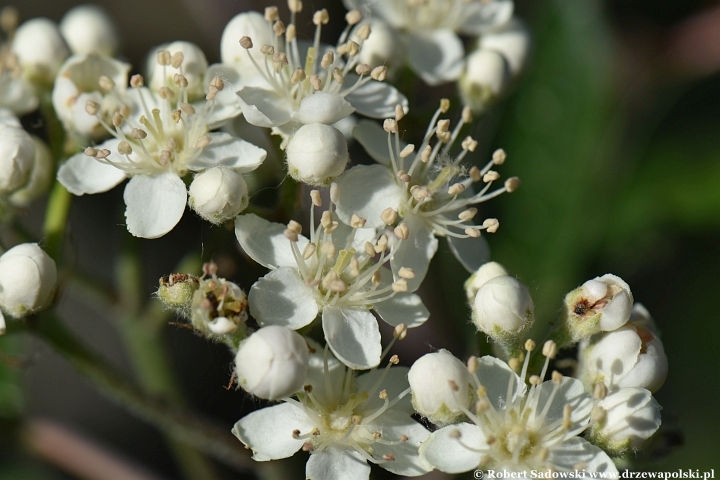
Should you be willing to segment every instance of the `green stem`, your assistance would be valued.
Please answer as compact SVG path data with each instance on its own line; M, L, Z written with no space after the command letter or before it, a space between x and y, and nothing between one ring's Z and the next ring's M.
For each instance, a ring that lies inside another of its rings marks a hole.
M125 380L108 364L76 339L55 315L48 313L30 323L13 322L9 325L8 334L26 329L44 340L68 360L75 368L95 382L107 396L132 413L150 423L174 439L192 446L214 458L241 471L248 471L254 469L254 464L236 439L229 434L228 429L218 427L180 408L170 406L165 402L146 394Z
M117 310L119 320L118 325L138 379L139 383L146 393L170 401L175 405L184 405L181 393L175 381L173 370L166 347L162 342L160 324L153 318L155 313L150 306L142 313L142 273L134 239L128 239L124 250L120 255L116 268L119 291L119 302ZM205 457L188 443L169 437L166 438L178 464L188 479L200 478L211 480L217 478L212 465ZM160 318L164 324L167 318L164 312L160 312ZM158 302L151 302L151 307Z
M72 199L72 195L60 183L56 181L50 195L46 212L44 227L44 232L46 239L46 251L57 263L61 258L62 248L62 244Z

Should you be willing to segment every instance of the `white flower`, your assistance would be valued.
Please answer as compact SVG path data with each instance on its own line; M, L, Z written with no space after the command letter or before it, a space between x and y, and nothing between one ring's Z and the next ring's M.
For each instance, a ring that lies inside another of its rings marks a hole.
M611 332L602 333L598 338L592 338L590 345L582 346L579 356L581 360L581 377L589 387L599 382L603 382L609 391L629 387L639 387L655 392L663 385L668 371L668 362L661 340L648 328L629 323Z
M473 305L472 320L478 329L494 339L499 339L507 337L515 337L532 326L534 319L534 304L527 288L515 278L507 275L502 275L489 280L480 287L476 295Z
M507 61L500 52L489 49L478 49L468 55L464 72L458 81L458 88L464 104L472 108L473 112L480 112L493 103L504 93L510 82L510 74Z
M11 51L9 42L0 41L0 111L5 108L9 109L19 115L24 115L36 109L38 105L38 99L32 85L24 75L17 54ZM18 11L10 7L2 8L3 28L9 39L13 37L19 18Z
M189 206L204 219L215 224L221 224L235 217L246 208L249 202L247 184L241 174L230 168L222 166L217 166L204 171L195 176L189 188Z
M115 54L119 43L118 35L114 23L104 9L96 5L87 4L73 7L62 18L59 29L73 54L87 54L94 53L111 56Z
M239 243L248 255L271 271L252 286L249 294L250 312L261 326L274 324L299 329L310 324L321 312L324 335L331 350L342 362L354 369L365 369L377 366L381 358L380 332L372 310L388 323L396 327L397 335L404 335L404 329L421 325L430 316L419 296L408 292L408 283L414 275L412 269L404 268L390 279L390 272L382 267L396 255L398 249L405 241L394 242L392 247L386 235L371 228L362 228L366 220L356 216L352 222L352 228L336 221L332 205L323 213L319 227L311 229L309 239L301 235L301 225L293 221L287 226L269 222L253 214L238 216L235 221L235 230ZM407 238L407 229L402 224L394 230L400 237ZM319 192L311 192L315 206L321 206ZM311 211L310 225L314 225L314 207Z
M473 381L465 364L460 361L444 348L436 352L425 355L414 362L408 374L408 379L412 392L412 399L415 410L437 425L444 425L457 422L465 417L464 411L470 408L474 400L474 388Z
M482 285L491 279L500 276L509 275L509 272L499 263L492 261L483 264L468 278L464 284L468 301L472 305L475 299L477 292Z
M390 114L398 102L407 108L407 99L393 87L382 83L387 74L387 68L381 65L374 68L359 62L359 53L369 32L369 26L358 42L349 39L350 28L358 22L359 18L352 19L342 34L336 48L324 47L319 43L321 28L330 21L326 10L317 11L313 16L316 32L312 46L302 47L296 37L295 17L302 7L298 2L292 12L291 22L286 26L279 18L276 7L267 8L265 17L255 12L241 13L229 22L223 35L221 51L223 64L238 71L240 88L237 92L244 116L249 123L257 126L273 128L273 132L283 136L285 146L288 140L300 126L313 123L334 124L355 112L375 118L382 118Z
M97 193L109 190L131 176L124 193L128 231L138 237L157 238L172 230L182 217L187 200L187 189L182 179L189 171L198 172L216 166L226 166L240 173L255 170L266 157L266 151L226 133L209 133L209 123L214 107L214 96L211 91L202 107L195 108L182 100L185 96L181 85L179 95L169 95L163 90L164 96L157 96L142 86L142 78L138 75L130 82L136 87L129 94L135 97L136 112L126 120L122 114L113 115L114 131L107 127L116 137L70 158L58 171L58 179L72 194L79 195ZM222 82L216 78L214 82L222 88Z
M599 401L593 412L594 420L588 433L588 439L613 455L621 455L630 450L636 450L642 447L653 434L657 431L661 424L660 406L648 390L641 388L620 388Z
M126 87L131 66L107 56L96 54L84 54L71 56L61 67L52 92L52 102L56 113L66 129L85 139L101 139L111 135L108 129L116 112L123 111L125 116L129 115L130 99L126 97Z
M237 375L238 384L246 391L260 398L271 400L278 400L292 395L301 390L307 378L309 355L309 348L302 336L292 330L279 326L268 326L260 329L245 340L240 345L235 358L235 371Z
M347 143L343 134L334 127L319 123L314 123L302 126L292 137L286 149L288 169L288 174L297 181L316 186L327 186L345 171L345 167L349 160Z
M578 288L567 294L564 301L565 306L560 325L563 346L575 343L602 331L606 332L616 330L627 322L630 318L633 302L633 296L627 283L617 276L611 274L607 274L586 282Z
M502 25L510 19L513 11L513 0L382 0L344 0L346 7L369 11L373 16L382 20L400 32L403 44L407 48L409 65L428 85L435 85L445 82L457 80L462 71L464 52L462 41L457 34L475 36Z
M504 362L489 356L469 361L478 392L479 401L473 410L465 409L465 413L471 422L446 426L432 433L420 448L420 458L430 466L448 473L458 473L478 469L507 470L511 472L527 472L535 470L606 472L617 474L616 466L604 451L577 436L588 427L593 402L579 381L553 372L551 381L541 382L549 366L547 357L541 376L530 376L530 389L525 386L524 379L527 372L528 362L534 343L528 342L526 359L519 377Z
M326 347L323 355L319 353L311 355L308 382L304 392L297 395L297 399L286 398L284 403L256 411L239 420L233 428L233 433L253 451L255 461L266 461L290 457L301 449L310 453L306 468L306 477L315 480L368 480L370 472L368 461L400 476L417 476L426 473L426 469L419 463L418 448L430 433L411 418L412 408L408 397L407 368L390 366L398 361L393 357L388 368L374 371L355 377L353 370L347 370L329 354Z
M391 208L397 211L409 228L414 241L404 243L391 264L396 272L400 265L413 268L417 276L409 283L411 290L415 290L426 274L428 265L438 246L437 236L446 236L453 252L468 270L473 272L488 260L488 250L484 240L479 238L481 231L494 232L500 227L497 219L485 219L482 225L474 225L472 221L477 212L473 205L489 200L505 192L511 192L518 188L520 182L515 176L506 180L503 187L490 191L493 183L501 177L492 167L503 163L507 156L501 149L495 152L491 161L482 169L475 167L468 170L461 162L467 153L475 150L477 142L468 136L462 142L462 151L454 157L449 153L463 125L471 121L470 109L464 109L461 122L451 131L449 120L439 120L440 115L448 110L449 102L444 99L432 119L419 148L401 142L397 120L387 119L384 125L385 133L375 122L361 121L354 130L354 136L378 165L359 165L348 170L338 181L337 195L338 215L346 223L353 212L368 219L368 226L379 226L379 216L384 209ZM477 193L470 193L472 183L478 183L482 186ZM403 118L402 108L396 110L396 119ZM430 145L434 137L438 138L436 145Z
M11 50L17 57L19 65L22 69L22 75L33 83L44 87L52 84L59 69L64 60L69 56L70 52L55 23L45 18L34 18L22 24L15 32L11 46Z
M478 48L485 50L493 50L500 53L506 60L511 74L513 78L518 76L525 67L532 45L532 40L530 32L526 24L517 17L513 17L510 21L498 28L482 34L478 42Z
M31 135L34 146L34 159L29 179L25 185L12 193L9 197L9 201L14 205L21 207L25 207L33 201L48 192L54 179L55 171L54 163L51 151L45 142L37 136Z
M0 125L0 195L8 195L18 190L26 185L30 179L33 166L35 161L36 149L32 137L19 126L9 121Z
M0 258L0 306L4 312L16 318L20 318L37 312L48 306L52 299L57 279L56 262L35 243L28 243L15 246L4 253ZM4 330L4 320L1 328Z
M237 284L216 276L217 266L212 263L202 265L204 274L201 278L198 285L194 291L190 308L191 314L190 319L193 326L202 334L212 338L227 340L229 335L242 339L245 335L245 324L247 320L248 299L245 293Z

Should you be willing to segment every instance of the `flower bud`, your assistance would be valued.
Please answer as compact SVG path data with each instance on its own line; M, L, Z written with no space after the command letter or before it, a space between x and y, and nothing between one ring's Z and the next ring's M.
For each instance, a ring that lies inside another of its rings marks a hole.
M159 287L157 293L158 298L166 308L177 310L181 313L189 312L194 293L199 287L199 282L198 278L192 275L179 273L163 276L159 281Z
M46 86L52 85L56 75L63 61L69 56L70 52L55 23L45 18L36 18L23 23L16 31L12 42L11 49L17 56L24 76L34 83Z
M302 126L291 139L286 149L289 174L297 181L318 186L326 186L343 173L349 158L347 143L342 133L334 127L323 124L316 123Z
M194 292L191 304L191 322L194 327L206 336L223 336L238 333L243 333L248 316L247 312L248 304L245 292L236 284L214 275L210 278L201 280L198 287Z
M227 167L219 166L207 170L195 176L189 188L189 206L204 219L215 224L221 224L235 217L246 208L249 202L247 185L242 175Z
M664 351L662 343L651 331L644 327L628 324L611 332L604 333L587 346L582 347L580 355L581 363L581 377L586 385L592 385L599 382L603 382L609 391L627 387L639 387L655 392L661 387L665 380L668 369L667 357Z
M609 394L597 404L605 413L599 421L593 422L588 432L588 439L613 456L619 456L629 451L640 449L658 429L661 423L660 406L648 390L640 388L623 388Z
M478 112L482 111L504 93L509 83L510 76L507 62L501 54L493 50L478 49L467 57L465 70L458 82L459 93L465 105L470 107L473 111Z
M463 408L469 409L474 400L473 381L466 365L445 349L436 352L424 355L413 364L408 374L408 379L412 392L412 402L416 411L426 417L432 422L440 426L458 422L464 417Z
M183 41L177 41L159 47L148 56L147 69L148 86L155 92L159 91L161 87L168 87L178 94L179 88L174 82L175 75L181 72L188 82L186 89L189 103L205 97L203 80L208 69L208 63L204 52L194 43ZM171 55L182 54L181 70L170 65L164 67L157 62L157 53L161 50L165 50Z
M483 34L480 38L478 48L485 50L493 50L502 54L507 62L512 77L519 75L525 66L530 52L532 41L530 32L524 22L516 17L514 17L504 25L495 30Z
M480 287L488 281L499 276L507 276L509 274L503 266L496 262L491 261L481 265L479 269L466 280L464 286L468 300L468 302L472 304Z
M477 328L494 339L501 339L509 336L514 337L532 325L534 318L534 305L527 287L511 276L503 275L490 279L479 288L473 304L473 321Z
M52 154L46 143L40 138L35 136L31 136L35 149L34 161L28 182L21 188L12 193L9 198L10 202L14 205L22 207L29 205L31 202L48 192L55 177L55 169Z
M628 285L620 278L610 273L592 280L587 281L580 287L567 294L565 298L565 309L562 327L569 338L558 342L563 345L585 339L601 331L612 331L622 326L629 320L633 302L632 294Z
M30 179L32 170L35 160L35 145L31 136L20 127L5 122L5 124L0 124L0 194L9 194L25 186Z
M104 9L96 5L87 4L74 7L65 14L60 23L59 29L73 54L83 54L96 53L111 56L115 54L119 44L118 35L114 23Z
M4 253L0 258L0 305L3 311L16 318L20 318L39 311L49 305L52 299L57 279L56 262L35 243L26 243L14 247Z
M235 369L239 385L248 392L260 398L268 400L276 400L290 396L301 390L307 378L309 359L309 349L304 339L298 333L285 327L272 325L261 328L240 344L235 360Z

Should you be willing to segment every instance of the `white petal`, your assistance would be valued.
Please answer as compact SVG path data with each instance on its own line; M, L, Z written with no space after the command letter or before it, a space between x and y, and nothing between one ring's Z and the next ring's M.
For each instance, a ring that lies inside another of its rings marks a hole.
M288 267L282 267L270 272L255 283L251 288L248 300L251 315L255 318L260 326L273 325L279 325L295 330L310 324L318 314L318 307L312 288L308 287L295 269Z
M377 162L389 167L391 166L391 159L390 152L388 148L388 135L377 122L366 120L362 120L353 129L353 136L363 147L366 152ZM401 141L400 146L401 151L406 146L405 142Z
M93 194L108 191L120 183L127 178L123 171L112 166L101 163L95 159L82 153L79 153L69 158L58 170L57 179L67 190L75 195Z
M124 199L126 206L125 214L128 231L135 236L146 238L157 238L169 232L182 218L187 200L187 190L183 180L173 173L163 173L158 175L140 175L133 177L127 185L124 192Z
M390 263L395 277L397 277L399 269L403 267L414 269L415 278L408 280L408 291L413 292L420 286L427 272L430 261L436 252L438 247L438 241L422 219L414 216L405 216L404 223L408 226L409 232L409 238L400 245Z
M485 436L475 424L462 423L444 427L432 433L426 441L421 444L419 451L422 462L446 473L461 473L476 469L484 456L483 452L488 450ZM453 437L455 431L460 431L460 438Z
M304 440L300 439L293 439L293 430L300 430L303 434L309 432L315 426L302 410L289 403L283 403L278 405L257 410L239 420L232 429L232 433L253 450L253 459L257 461L266 461L290 457L302 447Z
M354 213L367 220L366 227L379 228L385 225L380 216L385 209L389 207L397 210L405 195L403 189L399 186L391 169L380 165L358 165L345 172L337 181L337 214L343 222L350 223L351 218Z
M367 412L375 410L383 406L384 402L377 394L382 390L386 390L390 401L394 400L398 395L410 387L407 377L410 368L399 366L393 366L385 374L385 368L377 369L358 376L355 383L357 392L368 392L371 396L363 405L363 410ZM392 407L392 410L396 410L404 412L408 414L413 414L414 410L412 406L412 396L408 394ZM369 391L381 377L384 377L376 391L372 392Z
M512 400L516 398L519 387L523 392L525 388L524 383L520 377L514 373L506 363L492 356L484 356L478 359L479 363L479 367L476 374L481 385L485 387L487 391L487 398L496 410L503 410L507 402L506 398L509 383L513 377L517 381L513 391Z
M274 92L254 87L244 87L236 92L240 102L243 114L248 123L261 127L272 127L282 125L290 121L293 108L286 99L278 96Z
M368 480L370 473L370 467L364 457L354 450L343 448L333 447L329 447L320 452L311 454L306 466L306 480Z
M591 397L585 392L582 384L579 380L568 377L564 376L543 423L547 425L563 418L563 410L565 405L568 404L572 406L571 419L573 424L571 430L582 428L588 424L590 413L594 405ZM542 412L546 408L546 404L554 388L554 383L551 381L546 381L539 386L538 407L531 416L531 422L538 412Z
M460 262L470 273L474 273L484 264L490 261L490 253L489 246L484 237L474 238L459 238L451 236L447 236L448 244L454 255Z
M461 32L470 35L478 35L495 27L503 24L509 21L512 16L514 8L514 4L513 0L494 0L490 2L476 2L469 4L466 8L466 16L462 25L459 29Z
M393 407L376 420L369 430L379 432L384 440L393 441L399 441L402 436L406 436L407 440L396 445L386 445L379 443L373 444L373 455L377 458L387 454L394 454L395 460L380 464L381 467L397 475L414 477L428 473L429 469L420 461L418 450L420 446L429 436L430 432L417 422L412 419L409 414L397 410Z
M197 171L217 166L224 166L235 169L237 172L242 173L253 171L261 165L267 156L267 152L263 149L243 140L226 133L210 133L211 143L207 146L203 148L202 152L198 158L192 161L188 166L189 170Z
M380 119L391 118L395 116L395 107L401 104L406 114L409 110L407 98L393 86L383 82L375 81L369 81L346 96L345 98L359 114L372 118ZM354 75L348 75L345 80L344 85L349 87L353 85L358 77Z
M321 91L318 91L313 94L306 97L302 100L299 108L294 118L294 120L303 124L320 123L330 125L347 117L353 113L355 109L345 98L338 94L333 94Z
M423 303L421 298L415 294L399 293L390 299L373 305L374 309L386 323L396 326L403 322L409 328L413 328L422 325L429 317L429 312Z
M292 252L290 241L283 233L287 227L279 223L270 222L254 214L246 214L235 217L235 233L238 241L245 252L254 260L267 268L273 269L281 267L298 267ZM309 240L301 234L298 238L298 248L302 252Z
M573 437L550 450L550 454L547 461L558 470L574 471L577 465L581 463L585 465L584 470L588 472L600 472L617 473L617 469L608 455L598 447L579 437ZM618 478L609 475L604 478Z
M309 365L306 383L313 387L313 395L323 404L327 404L337 398L341 398L344 387L344 383L346 376L346 367L339 361L328 350L327 357L327 373L326 373L324 357L325 355L325 348L313 340L306 337L305 339L309 346L313 348L316 352L310 354L309 361ZM330 387L329 393L326 387L326 377L329 381Z
M408 34L408 45L409 61L414 71L428 84L432 86L457 79L461 75L464 64L464 49L462 43L456 34L449 30L433 30L428 32Z
M352 369L361 370L375 367L380 363L381 349L381 338L378 325L374 316L368 310L333 307L325 307L323 311L322 322L325 337L328 345L337 358Z

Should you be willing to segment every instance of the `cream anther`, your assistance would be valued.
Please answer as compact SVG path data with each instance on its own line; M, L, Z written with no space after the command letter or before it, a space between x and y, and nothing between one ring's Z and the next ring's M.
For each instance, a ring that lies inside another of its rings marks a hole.
M170 64L171 60L171 55L169 51L165 50L160 50L157 54L157 62L159 65L166 66Z
M505 161L507 157L507 156L506 152L502 149L498 149L493 153L492 157L493 163L496 165L502 165Z
M354 9L345 14L345 18L346 22L351 26L356 24L359 23L362 18L362 15L360 11L356 9Z
M316 250L316 245L311 242L307 244L303 250L303 257L306 261L310 258L315 254Z
M440 102L440 109L441 113L445 113L449 110L450 106L450 102L449 99L442 98Z
M322 58L321 62L321 66L324 70L325 69L334 63L334 52L330 50L325 53Z
M284 23L280 20L279 20L273 24L273 29L274 32L277 37L283 36L282 35L286 32L286 28ZM290 25L293 29L294 31L294 26Z
M406 224L405 223L401 223L401 224L396 227L395 226L394 232L395 236L402 240L406 240L409 236L409 230Z
M88 114L92 115L96 115L100 109L100 105L98 103L91 100L88 100L85 105L85 110Z
M327 10L325 9L321 9L323 10L316 11L313 16L313 24L316 25L326 25L329 21L329 15Z
M499 222L498 220L493 218L490 218L483 221L483 227L485 227L486 231L490 233L494 233L498 230L499 226Z
M143 86L144 84L144 79L141 74L136 74L131 77L130 82L131 87L135 88L139 88Z
M131 145L127 142L125 141L121 141L118 145L118 152L122 155L127 155L131 154L133 150L132 149Z
M511 193L515 191L519 188L521 182L519 178L517 177L511 177L506 180L504 186L508 193Z
M176 53L172 55L170 64L171 64L173 68L178 69L182 64L184 60L184 56L183 52L176 52Z
M554 358L558 351L558 349L557 345L554 341L550 340L549 340L544 343L542 351L542 354L546 357L550 359Z
M252 39L248 36L243 36L239 41L241 47L247 50L253 48L253 44Z
M370 75L372 79L382 82L386 80L388 70L386 66L383 65L375 67L371 72Z
M458 219L459 219L464 222L468 221L475 217L478 211L477 208L472 207L465 210L458 214Z
M464 191L465 189L465 185L461 183L455 183L449 187L448 192L449 195L458 195Z
M385 119L384 123L383 124L383 128L386 132L391 133L396 133L398 132L398 128L397 121L393 119Z
M464 230L465 234L472 238L478 238L482 235L481 234L480 230L474 227L469 227Z
M264 16L265 20L272 23L273 22L278 20L279 18L279 11L278 7L274 6L269 6L271 7L266 7L264 11Z
M311 190L310 195L313 205L317 207L321 207L322 205L322 201L320 193L318 190Z
M482 174L479 168L475 166L474 166L470 169L469 174L470 178L475 182L479 182L482 178Z
M99 77L99 79L98 83L101 88L106 91L110 91L111 90L115 87L115 83L110 77L103 75Z
M483 182L487 183L495 181L499 179L500 178L500 174L498 172L490 170L482 178Z

